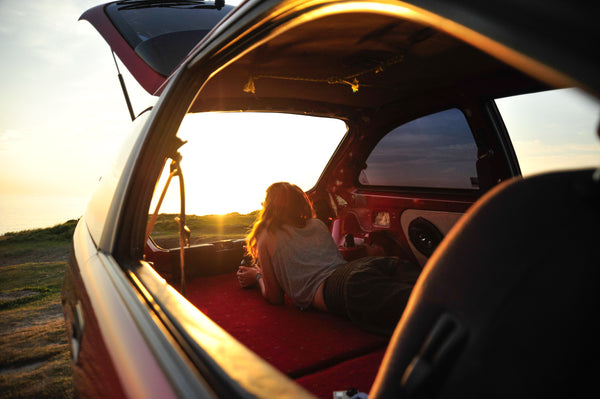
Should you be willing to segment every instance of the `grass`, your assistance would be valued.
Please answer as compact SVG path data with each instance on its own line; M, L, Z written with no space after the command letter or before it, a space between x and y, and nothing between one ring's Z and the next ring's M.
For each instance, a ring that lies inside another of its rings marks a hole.
M226 239L237 239L245 237L258 215L258 211L256 211L248 214L231 213L224 215L206 215L202 216L190 215L186 216L186 224L191 230L190 244L197 244L216 241ZM160 214L157 219L153 229L152 238L158 243L164 247L172 247L178 245L178 224L173 220L179 215L173 214Z
M77 220L71 220L67 222L50 228L7 233L0 237L0 266L24 263L53 261L58 260L67 260L70 242Z
M34 397L57 398L68 398L73 396L71 378L70 354L62 314L60 292L66 262L43 262L12 265L0 268L0 343L0 398L30 398Z
M69 346L61 308L61 288L69 254L71 240L77 221L71 220L55 227L3 234L0 239L0 398L69 398L74 397ZM257 217L257 211L246 215L235 213L226 215L186 216L186 223L192 232L192 243L244 237ZM174 219L175 215L163 214L158 217L153 234L154 239L163 242L177 242L178 226Z

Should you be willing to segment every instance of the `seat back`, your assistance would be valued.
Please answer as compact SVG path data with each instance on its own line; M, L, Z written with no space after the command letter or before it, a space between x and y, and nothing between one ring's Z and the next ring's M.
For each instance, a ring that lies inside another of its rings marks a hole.
M491 190L453 228L426 265L391 342L369 398L410 397L542 397L546 394L573 396L595 391L595 379L600 371L600 329L597 320L600 309L600 184L592 178L593 170L582 170L541 175L525 179L515 179Z

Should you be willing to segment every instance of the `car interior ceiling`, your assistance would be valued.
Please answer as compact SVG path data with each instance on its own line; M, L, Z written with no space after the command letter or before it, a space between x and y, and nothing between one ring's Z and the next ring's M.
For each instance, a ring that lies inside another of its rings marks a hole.
M448 256L435 258L436 269L428 268L434 286L423 287L435 301L415 300L405 324L415 328L391 341L396 354L376 391L382 398L399 394L398 390L411 389L420 393L424 384L412 382L408 365L422 348L425 337L440 324L456 332L456 344L447 361L456 361L455 351L489 350L499 361L497 368L515 366L499 350L491 350L483 336L488 333L497 338L502 331L510 333L506 346L518 340L508 323L519 302L505 304L498 321L478 319L479 313L467 304L453 302L453 292L471 289L465 285L478 262L490 263L490 272L482 271L485 283L474 296L500 302L505 293L494 288L494 278L506 260L503 256L524 257L541 250L554 227L540 215L539 209L520 208L515 192L505 200L492 199L475 209L491 219L491 214L513 214L518 227L501 224L492 231L498 242L516 228L523 233L518 238L527 244L507 253L490 239L480 242L476 234L489 219L471 217L468 225L447 244L442 238L487 189L515 174L503 157L485 158L487 154L503 151L485 111L485 101L491 97L543 89L544 85L444 33L416 23L401 22L386 16L352 14L314 21L263 44L217 74L203 87L190 112L241 110L304 112L347 119L355 135L342 153L330 161L331 172L310 192L318 214L331 228L346 259L363 255L361 246L344 245L346 235L365 240L374 231L384 229L373 220L378 212L392 220L384 227L392 232L410 260L422 266L430 256L417 243L427 241L435 247L442 244ZM319 397L331 397L332 387L345 389L353 385L364 391L370 390L390 340L359 330L346 321L324 313L298 311L288 302L281 307L267 305L257 290L241 290L233 275L244 254L243 239L195 246L186 249L186 298L240 342ZM474 192L411 190L392 190L384 187L364 188L355 179L367 153L389 127L450 105L473 110L469 118L479 149L478 171L482 189ZM172 282L179 280L179 250L160 248L151 239L145 255L161 275ZM524 190L530 204L543 204L548 214L563 206L549 188L558 181L568 191L565 174L531 187L516 186L513 191ZM484 381L467 388L459 372L474 373L469 364L461 362L453 375L443 363L440 369L452 383L448 392L478 391L486 382L501 387L500 381ZM566 204L571 209L585 208L598 221L598 208L588 206L598 191L588 187L578 203ZM418 238L408 236L409 224L400 221L402 211L417 209L411 221L421 218L426 220L412 229ZM573 221L565 220L560 242L576 245ZM528 294L520 284L524 274L520 271L507 277L523 298ZM461 266L450 284L444 280L446 269ZM545 281L539 270L542 260L531 260L536 266L535 283ZM560 339L563 333L576 340L566 327L559 327L552 339ZM473 347L463 347L466 333L477 336ZM597 282L597 273L582 266L580 277L591 276ZM554 273L561 274L560 265L544 256ZM388 381L406 373L408 382L394 384ZM571 263L563 250L556 257L566 264ZM436 381L430 387L440 386L433 373L424 381ZM342 155L350 153L361 155L349 160ZM553 347L550 337L543 342L546 348ZM467 312L469 316L458 321L455 316ZM440 311L449 303L453 304L447 312ZM536 232L527 235L532 222ZM585 344L590 343L591 335L585 334ZM583 258L580 263L590 265L590 259ZM444 64L443 74L436 69ZM541 371L532 375L541 378ZM579 212L577 218L587 217Z
M358 109L376 110L391 104L430 100L441 95L446 101L467 91L474 97L492 92L499 96L504 92L514 93L515 85L535 84L520 73L484 53L441 32L417 23L400 22L392 17L352 14L314 21L285 33L249 52L209 81L192 107L191 112L231 109L291 109L295 106L318 112L353 115ZM437 68L441 65L445 66L442 74Z

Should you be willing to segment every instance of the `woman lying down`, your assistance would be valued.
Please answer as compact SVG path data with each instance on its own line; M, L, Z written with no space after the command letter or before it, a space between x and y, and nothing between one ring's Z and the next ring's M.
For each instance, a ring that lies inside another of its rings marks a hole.
M249 287L257 283L264 298L271 304L283 304L285 293L299 309L314 308L348 318L359 327L367 331L380 334L391 335L402 314L420 270L410 263L402 262L396 257L366 257L347 263L342 257L326 225L315 217L312 205L307 195L298 186L285 182L273 183L268 189L261 213L246 239L248 252L253 257L253 267L240 266L237 275L241 287Z

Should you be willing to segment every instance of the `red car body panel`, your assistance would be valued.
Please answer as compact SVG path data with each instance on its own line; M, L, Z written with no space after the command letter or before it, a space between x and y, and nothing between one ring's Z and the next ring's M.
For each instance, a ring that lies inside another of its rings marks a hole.
M80 313L85 316L83 328L76 325L81 322L76 315L77 310L69 307L63 308L67 333L70 338L82 333L81 341L76 343L71 340L71 352L74 357L77 350L77 358L72 367L73 377L73 383L79 392L85 393L86 397L100 397L123 398L127 397L116 371L115 365L107 348L107 344L101 332L96 315L87 294L79 269L71 267L67 269L63 287L63 301L70 303L80 303ZM79 328L83 331L78 333L74 331ZM79 346L76 350L73 345ZM82 334L85 328L86 333Z
M74 237L74 252L71 262L89 265L84 268L70 268L65 280L63 295L68 305L81 304L79 327L74 327L78 322L75 316L77 311L74 306L65 307L68 334L74 338L73 328L81 328L78 345L78 355L73 364L73 379L78 391L90 397L103 397L118 398L125 397L166 398L177 397L161 370L156 357L150 351L134 322L120 295L115 290L115 285L106 269L111 267L111 259L95 250L95 246L83 222L76 230ZM71 340L72 352L75 341Z

